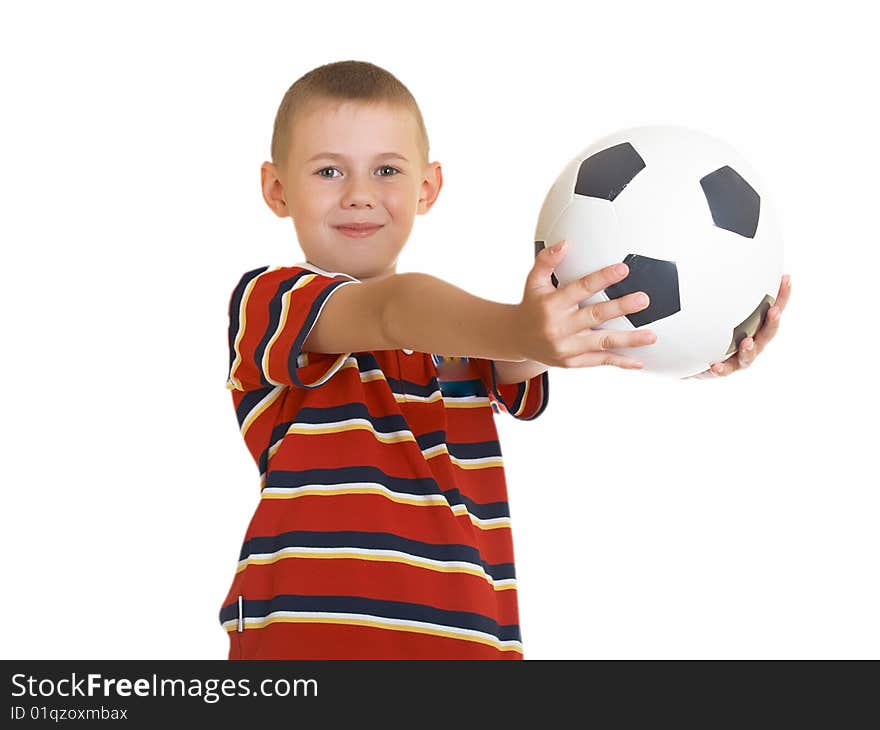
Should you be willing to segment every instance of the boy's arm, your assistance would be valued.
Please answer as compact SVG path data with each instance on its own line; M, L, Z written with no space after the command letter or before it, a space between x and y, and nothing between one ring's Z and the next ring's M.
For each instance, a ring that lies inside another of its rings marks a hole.
M405 273L370 282L339 286L324 303L321 316L312 317L313 324L302 349L308 352L343 353L366 350L406 349L474 358L482 381L492 398L518 419L531 420L539 416L546 406L548 397L547 364L523 359L519 349L522 339L520 306L484 300L432 276L419 273Z
M548 366L540 362L529 360L513 362L495 360L496 383L501 384L514 384L526 381L548 370Z
M419 272L390 275L381 280L340 287L326 302L303 346L304 351L331 353L404 348L447 355L514 361L516 365L526 364L517 348L517 305L494 302L477 297L441 279Z
M442 353L447 356L462 356L498 360L524 361L519 349L518 326L518 305L495 302L475 296L441 279L419 272L397 275L385 312L386 328L389 336L399 347L424 352Z

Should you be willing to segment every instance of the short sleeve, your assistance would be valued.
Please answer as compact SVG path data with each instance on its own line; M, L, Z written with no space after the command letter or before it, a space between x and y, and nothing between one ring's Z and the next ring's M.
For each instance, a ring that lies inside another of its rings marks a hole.
M229 304L229 326L228 333L230 362L226 387L231 390L247 391L279 385L302 388L316 388L324 383L343 366L350 354L302 353L302 346L329 297L342 286L359 282L344 275L323 275L299 266L257 268L244 274L232 292Z
M549 399L549 383L548 370L523 382L498 384L494 360L478 358L470 358L476 368L492 403L501 411L506 412L520 420L534 420L545 410Z

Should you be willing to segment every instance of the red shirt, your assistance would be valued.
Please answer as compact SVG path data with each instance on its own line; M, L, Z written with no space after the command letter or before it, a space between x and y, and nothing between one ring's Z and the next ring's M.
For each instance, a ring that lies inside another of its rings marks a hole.
M338 287L357 283L356 278L303 265L263 267L247 272L234 289L229 303L229 387L241 433L260 473L261 497L246 531L235 575L218 616L230 639L229 659L521 659L522 653L508 496L494 413L505 412L525 421L537 418L548 404L548 373L517 384L496 384L493 361L476 358L448 358L404 349L335 354L305 353L300 349L326 301Z

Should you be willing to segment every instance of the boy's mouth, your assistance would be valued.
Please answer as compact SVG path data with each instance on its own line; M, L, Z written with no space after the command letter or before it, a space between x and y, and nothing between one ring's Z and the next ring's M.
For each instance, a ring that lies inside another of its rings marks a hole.
M363 238L371 235L383 227L382 225L362 224L356 224L358 225L336 226L337 230L338 230L348 237L357 238Z

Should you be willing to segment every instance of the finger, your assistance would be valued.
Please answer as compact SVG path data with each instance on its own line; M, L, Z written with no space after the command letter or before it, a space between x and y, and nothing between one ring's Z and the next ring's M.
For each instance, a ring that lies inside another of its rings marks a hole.
M642 369L644 364L640 361L614 352L589 352L570 358L565 361L565 367L575 368L608 365L616 366L625 369Z
M769 309L763 323L754 335L754 339L757 353L761 352L769 341L775 336L779 326L779 318L781 313L778 307L774 306Z
M573 348L579 353L590 351L604 351L625 348L634 348L656 343L657 338L654 332L647 330L625 331L605 329L587 329L576 334L578 339Z
M606 301L596 302L584 307L577 312L570 326L577 332L597 326L606 321L643 310L650 305L650 300L646 292L640 291Z
M763 324L755 334L756 351L759 354L769 342L774 337L778 330L782 312L788 300L791 289L790 284L790 278L786 275L780 288L780 291L775 304L768 310Z
M747 337L743 339L737 352L737 364L739 369L743 369L749 367L757 354L754 338Z
M723 377L729 375L737 369L737 367L735 363L736 359L734 355L723 362L718 363L714 363L710 369L717 375Z
M575 280L558 290L565 305L569 307L575 306L611 285L624 279L630 273L627 264L617 263L602 268Z
M789 299L791 291L791 282L790 275L783 275L776 302L773 304L779 308L780 312L784 309Z
M527 277L526 284L526 290L550 293L557 291L552 283L551 276L564 257L566 249L566 241L563 239L552 246L546 247L539 252Z
M629 369L637 369L643 366L640 360L615 351L616 349L634 347L653 343L656 339L655 333L648 331L626 332L614 330L587 330L566 341L566 349L574 353L565 360L567 367L579 367L609 364Z
M776 296L776 300L771 308L767 310L767 315L761 328L756 334L756 338L758 341L758 352L764 349L764 346L772 339L779 327L779 321L791 294L791 276L785 274L782 278L782 282L779 286L779 292Z

